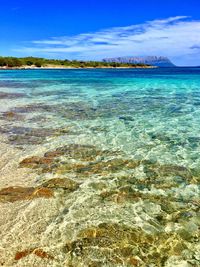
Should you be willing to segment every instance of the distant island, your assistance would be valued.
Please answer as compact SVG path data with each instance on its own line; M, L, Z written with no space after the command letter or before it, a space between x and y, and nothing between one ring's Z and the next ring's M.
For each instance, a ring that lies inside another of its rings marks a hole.
M147 56L145 57L125 57L107 58L103 59L103 62L107 63L111 63L112 62L124 64L124 63L131 64L145 64L153 66L162 67L176 67L167 57L159 56Z
M57 69L64 68L77 68L75 69L82 68L154 68L151 65L142 63L135 63L117 62L95 61L84 61L72 60L44 59L46 58L28 57L21 58L13 57L0 57L0 69L33 69L42 68L51 69L59 68Z

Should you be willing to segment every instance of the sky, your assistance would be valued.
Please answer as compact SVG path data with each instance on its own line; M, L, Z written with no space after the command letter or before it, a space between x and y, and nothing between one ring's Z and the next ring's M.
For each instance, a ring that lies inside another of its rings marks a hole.
M130 56L167 56L176 64L182 66L191 66L200 65L200 0L86 0L36 0L32 1L22 0L0 0L0 56L39 56L49 58L74 59L85 60L100 60L107 57Z

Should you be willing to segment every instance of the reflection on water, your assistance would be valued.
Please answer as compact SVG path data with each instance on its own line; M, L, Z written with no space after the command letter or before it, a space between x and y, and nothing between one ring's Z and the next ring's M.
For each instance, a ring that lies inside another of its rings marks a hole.
M0 219L0 266L68 266L72 267L87 266L93 267L100 266L167 266L199 266L200 260L199 225L200 140L200 70L193 68L172 69L120 70L68 70L0 71L0 140L1 144L0 197L1 214Z

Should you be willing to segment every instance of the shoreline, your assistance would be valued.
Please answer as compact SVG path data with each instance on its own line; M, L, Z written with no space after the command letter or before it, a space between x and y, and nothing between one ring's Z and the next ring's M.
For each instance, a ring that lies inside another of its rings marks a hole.
M68 69L148 69L159 68L155 66L136 66L130 67L132 66L122 67L110 67L112 66L106 67L79 67L65 66L67 67L59 66L48 66L42 67L25 66L21 67L0 67L0 70L51 70L55 69L59 70Z

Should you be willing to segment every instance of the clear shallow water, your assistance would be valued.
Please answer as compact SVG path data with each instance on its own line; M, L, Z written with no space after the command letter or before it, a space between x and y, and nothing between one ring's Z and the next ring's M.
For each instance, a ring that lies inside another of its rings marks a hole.
M199 252L199 213L200 141L200 68L174 68L173 69L69 70L0 71L0 131L2 142L2 160L0 202L3 210L1 225L2 237L0 253L3 266L147 266L198 266L200 258Z

